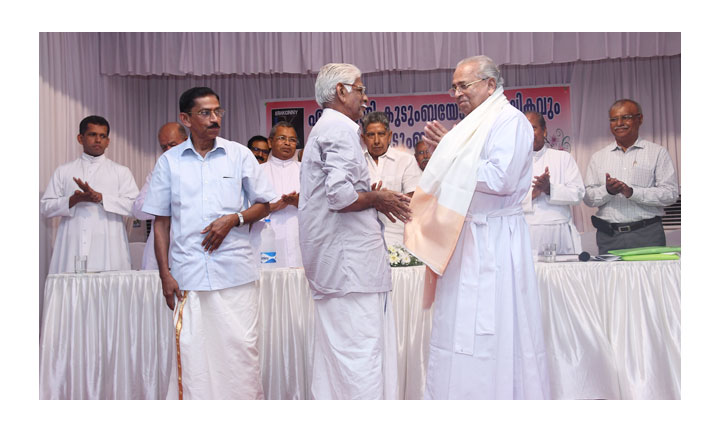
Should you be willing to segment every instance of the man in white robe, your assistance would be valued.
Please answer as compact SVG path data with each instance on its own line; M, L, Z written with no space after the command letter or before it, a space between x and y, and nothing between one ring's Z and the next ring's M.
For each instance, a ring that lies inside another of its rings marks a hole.
M411 197L422 173L413 156L409 153L390 147L390 143L392 139L392 131L389 126L389 122L385 113L376 111L366 114L362 120L363 129L362 138L365 145L364 155L368 165L371 184L382 182L380 187L402 193ZM404 224L399 221L392 222L384 215L380 213L379 218L383 224L386 246L403 245Z
M389 263L377 215L378 211L406 222L409 218L406 196L389 190L371 190L367 164L363 158L357 121L362 117L367 102L359 68L348 64L326 64L319 72L315 86L316 101L325 109L309 136L301 167L299 214L300 244L305 271L314 300L315 330L311 392L314 399L397 399L397 346L390 294L392 288Z
M175 342L176 351L172 357L173 364L167 399L261 399L263 395L257 339L258 307L257 267L253 262L247 225L268 215L270 202L276 195L249 149L243 145L218 137L224 112L217 93L206 87L193 87L180 96L180 121L190 130L191 138L162 154L154 168L148 193L142 211L155 215L155 250L163 292L168 307L174 310Z
M110 130L107 120L99 116L89 116L81 121L77 141L83 148L83 153L78 159L60 166L55 171L41 200L41 213L46 217L61 217L48 274L74 272L76 256L87 256L87 271L130 270L130 258L128 241L123 217L131 215L132 204L138 193L137 185L129 169L110 160L104 154L110 142L109 134Z
M578 254L582 252L580 236L573 223L571 206L579 204L584 197L585 189L577 164L568 152L545 147L545 140L547 133L546 122L541 113L531 111L524 114L533 127L534 136L533 151L533 183L523 202L523 207L530 231L532 251L541 251L547 244L555 244L557 254Z
M425 394L426 399L541 399L550 397L541 314L528 232L521 205L531 181L533 133L527 119L506 100L502 88L503 81L496 65L485 55L460 60L454 73L450 94L455 97L465 118L450 131L442 136L412 198L413 221L406 225L405 239L410 251L427 263L426 284L427 299L435 298ZM425 130L428 137L434 133L432 124Z
M270 204L270 224L275 236L277 258L282 267L303 267L300 253L298 231L298 212L300 181L300 162L293 159L298 141L296 131L290 123L283 121L273 125L268 138L271 148L271 153L266 163L261 165L262 169L273 185L276 192L282 194L280 198ZM266 222L260 221L253 224L251 233L254 248L260 248L260 236ZM257 252L257 262L259 262L259 250Z
M154 270L158 269L157 263L154 250L154 215L143 212L142 209L151 180L152 172L147 175L145 183L141 189L139 194L133 204L132 213L135 218L141 220L152 220L151 229L147 239L143 254L141 268L144 270ZM162 152L164 152L188 139L187 134L183 126L176 122L169 122L162 126L158 133L158 140Z

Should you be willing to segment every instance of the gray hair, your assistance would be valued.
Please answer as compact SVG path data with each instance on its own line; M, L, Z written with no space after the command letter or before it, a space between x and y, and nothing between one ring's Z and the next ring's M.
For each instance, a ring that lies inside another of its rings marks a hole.
M390 129L389 125L389 121L385 113L377 111L374 111L367 114L362 118L363 132L364 133L366 132L369 125L373 123L379 123L383 125L387 131Z
M456 68L467 63L474 63L476 66L476 71L477 78L483 79L488 78L494 78L498 86L503 86L504 81L500 73L500 69L494 62L492 59L484 55L470 57L460 60L456 66Z
M277 129L281 127L284 128L289 128L295 130L294 126L290 123L286 121L281 121L272 126L268 138L272 140L275 136L277 132Z
M638 114L642 114L642 109L639 103L631 99L619 99L612 104L609 110L610 111L611 111L615 108L620 106L626 103L630 103L636 106L637 110L638 110Z
M361 71L355 66L351 64L337 63L330 63L323 66L319 72L315 84L315 97L317 102L320 106L324 107L336 98L336 85L339 83L352 83L361 76Z

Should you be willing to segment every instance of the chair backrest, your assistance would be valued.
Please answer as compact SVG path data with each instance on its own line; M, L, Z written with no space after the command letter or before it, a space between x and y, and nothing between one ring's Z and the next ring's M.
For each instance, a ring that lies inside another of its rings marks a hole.
M142 260L145 247L146 243L144 242L130 242L129 244L131 263L131 270L142 270Z

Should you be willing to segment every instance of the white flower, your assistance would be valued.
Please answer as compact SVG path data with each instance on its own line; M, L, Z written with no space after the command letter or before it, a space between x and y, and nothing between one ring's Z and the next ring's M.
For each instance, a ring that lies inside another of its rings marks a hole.
M398 263L399 261L398 255L393 253L389 256L390 264L393 265Z

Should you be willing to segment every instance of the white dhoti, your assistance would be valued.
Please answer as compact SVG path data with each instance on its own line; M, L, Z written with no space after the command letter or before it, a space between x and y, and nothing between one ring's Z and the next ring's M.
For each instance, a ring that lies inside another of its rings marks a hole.
M185 291L186 298L175 305L174 320L176 335L176 353L172 357L172 366L167 399L263 399L263 394L257 345L258 301L258 289L255 281L241 286L212 291Z
M344 296L315 300L315 331L312 382L312 394L314 399L397 399L397 351L394 319L390 293L350 293Z

